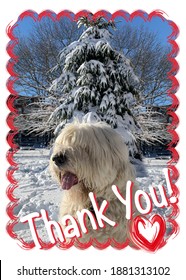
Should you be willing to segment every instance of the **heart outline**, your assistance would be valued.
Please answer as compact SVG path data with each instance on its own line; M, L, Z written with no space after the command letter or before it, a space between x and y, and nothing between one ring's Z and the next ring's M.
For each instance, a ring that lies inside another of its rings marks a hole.
M166 223L164 219L159 215L153 215L148 219L144 217L140 216L137 216L131 221L130 226L130 237L133 242L139 247L148 251L154 252L158 250L160 248L164 246L166 242L165 243L164 237L166 230ZM154 239L151 242L140 233L139 228L139 223L141 222L144 228L147 224L148 221L152 226L156 221L159 225L159 229L158 233Z

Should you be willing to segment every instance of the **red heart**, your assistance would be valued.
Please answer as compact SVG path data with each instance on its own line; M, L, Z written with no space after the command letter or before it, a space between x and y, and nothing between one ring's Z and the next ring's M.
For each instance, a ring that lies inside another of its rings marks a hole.
M131 222L130 235L132 240L138 247L154 252L159 248L163 246L166 242L164 240L164 235L166 231L166 225L165 221L161 216L157 215L152 215L149 220L145 218L140 216L135 217ZM159 229L154 232L152 240L149 241L144 235L144 232L150 228L151 232L154 227L154 223L158 223L159 227ZM139 223L141 223L143 227L143 233L140 233L139 227Z

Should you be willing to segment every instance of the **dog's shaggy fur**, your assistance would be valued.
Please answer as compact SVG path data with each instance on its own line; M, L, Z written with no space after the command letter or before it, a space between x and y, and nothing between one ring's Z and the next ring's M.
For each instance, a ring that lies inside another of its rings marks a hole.
M87 241L91 238L95 238L100 242L104 242L113 237L118 242L125 242L128 236L127 221L125 217L125 207L118 199L111 189L112 185L117 185L121 193L125 198L126 184L128 180L135 182L135 176L134 171L129 161L128 150L121 136L106 124L101 122L95 123L80 123L76 121L65 126L61 133L57 138L54 145L53 152L50 161L50 168L52 173L64 190L63 192L59 217L59 222L62 217L67 214L76 217L76 211L84 209L90 209L90 203L89 192L93 192L100 204L104 199L110 203L105 215L110 219L118 224L115 228L107 224L106 227L93 230L88 217L86 221L88 229L88 233L83 235L79 240L82 242Z

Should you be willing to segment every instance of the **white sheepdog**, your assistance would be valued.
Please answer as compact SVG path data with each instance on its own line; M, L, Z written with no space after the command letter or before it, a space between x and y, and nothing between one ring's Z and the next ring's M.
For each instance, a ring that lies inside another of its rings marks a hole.
M98 205L105 200L110 203L105 214L109 219L116 222L118 226L112 226L107 224L102 228L96 230L92 228L91 220L87 215L85 222L88 229L88 233L83 233L79 241L84 242L95 239L99 242L103 243L109 239L113 239L117 242L125 242L129 236L128 231L127 221L125 217L125 207L118 199L112 190L112 185L116 185L119 189L119 191L124 198L126 194L126 184L128 180L135 182L135 174L129 160L128 150L121 136L109 126L103 122L91 123L81 123L77 121L67 124L55 141L50 161L50 166L51 172L57 180L63 191L60 211L59 216L59 224L63 216L69 214L77 219L77 211L84 209L88 209L93 212L89 194L91 192L95 195Z

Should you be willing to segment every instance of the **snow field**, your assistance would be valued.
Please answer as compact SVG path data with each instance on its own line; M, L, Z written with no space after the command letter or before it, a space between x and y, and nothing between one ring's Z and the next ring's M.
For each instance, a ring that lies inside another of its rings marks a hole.
M14 173L14 177L18 182L18 188L14 191L14 195L19 199L19 204L15 207L14 212L19 218L27 215L33 212L38 212L42 209L46 210L50 219L53 220L58 221L58 210L62 193L56 183L51 177L48 169L50 153L50 149L38 149L34 150L19 150L15 157L16 162L19 164L19 169ZM166 160L146 159L143 160L146 171L144 174L144 168L137 167L137 179L140 189L148 191L148 186L161 184L165 185L165 179L162 171L166 166ZM28 242L32 240L32 239L28 225L20 222L15 226L14 230L18 236ZM48 241L48 236L41 220L37 221L37 230L40 237L43 241ZM162 215L166 215L167 209L158 209L158 210ZM154 209L155 213L157 209Z

